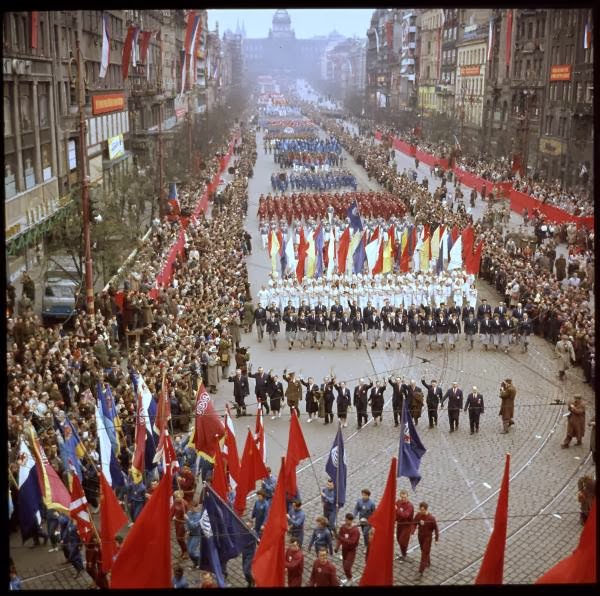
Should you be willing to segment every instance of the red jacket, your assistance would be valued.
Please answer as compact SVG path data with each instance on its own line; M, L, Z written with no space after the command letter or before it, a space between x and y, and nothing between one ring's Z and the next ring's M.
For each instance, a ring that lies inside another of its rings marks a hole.
M288 581L288 587L301 587L304 568L304 556L302 550L293 550L289 547L285 553L285 568L287 569Z
M323 564L317 559L314 563L309 582L309 587L314 587L339 586L336 569L334 565L329 560Z
M358 526L353 526L349 528L343 525L339 529L338 533L337 544L342 546L342 552L345 553L356 549L360 540L360 532Z
M412 524L408 522L413 522L414 512L414 508L412 504L408 501L404 502L397 500L395 505L396 513L396 521L402 528L406 527L407 528L412 529Z

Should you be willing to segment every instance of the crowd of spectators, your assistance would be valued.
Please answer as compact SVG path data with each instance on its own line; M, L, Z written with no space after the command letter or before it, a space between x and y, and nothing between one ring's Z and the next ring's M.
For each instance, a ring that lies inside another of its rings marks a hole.
M233 180L220 195L219 207L212 210L212 216L190 220L186 230L184 253L175 261L173 278L168 287L159 289L155 299L151 298L154 280L180 231L181 220L157 222L146 241L141 243L128 278L123 284L122 299L114 286L96 296L94 317L80 309L70 322L71 330L59 325L45 327L30 305L20 316L9 312L7 335L7 394L9 465L14 477L18 477L18 442L26 424L33 424L51 465L61 474L65 473L55 426L67 417L72 421L86 449L83 474L84 489L92 506L97 506L97 479L95 466L99 461L94 410L98 384L111 386L125 439L119 458L124 472L129 470L134 436L136 403L130 373L134 370L141 374L154 395L159 395L164 371L168 379L174 430L188 432L195 391L201 378L210 386L229 371L229 367L243 364L249 358L241 344L240 328L250 299L247 269L244 256L248 251L247 235L243 230L247 204L247 183L256 159L255 133L244 129L238 144ZM198 182L180 190L180 201L191 208L205 191L205 183ZM207 177L217 171L217 155L206 170Z

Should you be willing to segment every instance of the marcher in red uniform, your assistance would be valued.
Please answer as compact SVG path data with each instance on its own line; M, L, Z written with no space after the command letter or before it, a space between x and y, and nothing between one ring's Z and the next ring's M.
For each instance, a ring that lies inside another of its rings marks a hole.
M95 537L90 542L85 545L85 567L87 572L94 581L90 587L91 588L97 587L101 589L107 589L109 588L107 576L101 569L101 552Z
M289 540L290 544L285 553L285 567L287 571L288 583L288 587L301 587L304 568L304 557L297 538L293 537Z
M185 516L189 508L189 507L183 496L183 491L178 490L174 492L174 501L171 508L171 517L174 521L174 526L176 539L181 551L180 557L187 560L188 556L186 541Z
M326 549L321 549L318 553L318 557L314 562L308 585L310 587L316 587L339 586L339 582L337 578L337 572L335 566L328 559L328 554Z
M189 466L184 465L182 470L179 474L177 481L178 486L181 491L183 491L183 497L189 506L191 503L194 495L195 489L195 479L193 474Z
M346 578L341 580L342 583L349 585L352 581L352 569L356 556L356 552L360 539L360 532L358 527L354 525L354 515L348 512L345 516L345 523L339 529L337 537L337 542L335 552L337 553L341 545L342 551L343 568Z
M396 536L398 544L400 548L401 554L398 558L405 562L407 555L407 550L409 542L413 529L414 508L408 499L408 494L406 490L401 490L399 494L399 498L396 502L395 506L396 510Z
M425 569L431 566L430 561L430 553L433 533L435 532L435 538L436 544L439 540L439 533L437 523L433 515L428 512L428 504L422 501L419 505L419 511L414 517L414 521L413 532L418 529L418 539L421 550L421 558L419 568L419 574L422 575Z

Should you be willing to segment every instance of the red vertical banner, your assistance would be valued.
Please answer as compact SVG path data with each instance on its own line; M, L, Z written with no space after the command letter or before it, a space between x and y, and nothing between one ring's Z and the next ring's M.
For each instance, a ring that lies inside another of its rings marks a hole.
M39 11L31 11L31 47L37 50L38 46L38 39L39 17Z
M387 21L385 25L386 29L386 36L388 49L393 49L393 24L391 21Z
M507 15L506 45L506 66L510 65L511 54L512 38L513 14L513 10L509 8Z

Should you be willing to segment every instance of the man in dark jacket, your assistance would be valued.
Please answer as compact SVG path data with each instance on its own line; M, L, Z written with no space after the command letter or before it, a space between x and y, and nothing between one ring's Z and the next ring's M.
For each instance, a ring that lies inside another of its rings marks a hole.
M238 368L235 375L228 378L228 381L234 383L234 395L236 411L236 417L245 416L246 412L245 398L249 393L249 383L247 375L242 375L242 371Z
M359 385L354 389L353 403L357 413L357 423L359 430L362 426L363 420L366 425L368 418L367 410L368 394L368 389L372 387L373 383L369 377L369 384L366 384L363 378L359 379Z
M441 402L442 408L447 398L448 401L448 414L450 426L450 433L454 432L454 430L458 430L459 416L463 403L463 392L458 386L458 382L453 382L452 387L448 389Z
M269 384L269 376L264 372L263 367L259 367L256 373L251 373L251 364L248 376L255 379L255 394L257 403L262 405L265 409L266 416L269 414L269 405L267 401Z
M483 396L478 391L476 386L473 385L472 392L468 394L464 409L466 412L468 409L470 426L470 433L471 435L479 431L479 423L480 415L484 413L484 405Z
M437 385L437 381L434 379L431 380L431 384L427 384L424 377L421 382L427 390L426 402L428 411L429 423L429 428L437 427L438 419L438 408L440 403L442 402L443 396L442 388Z

